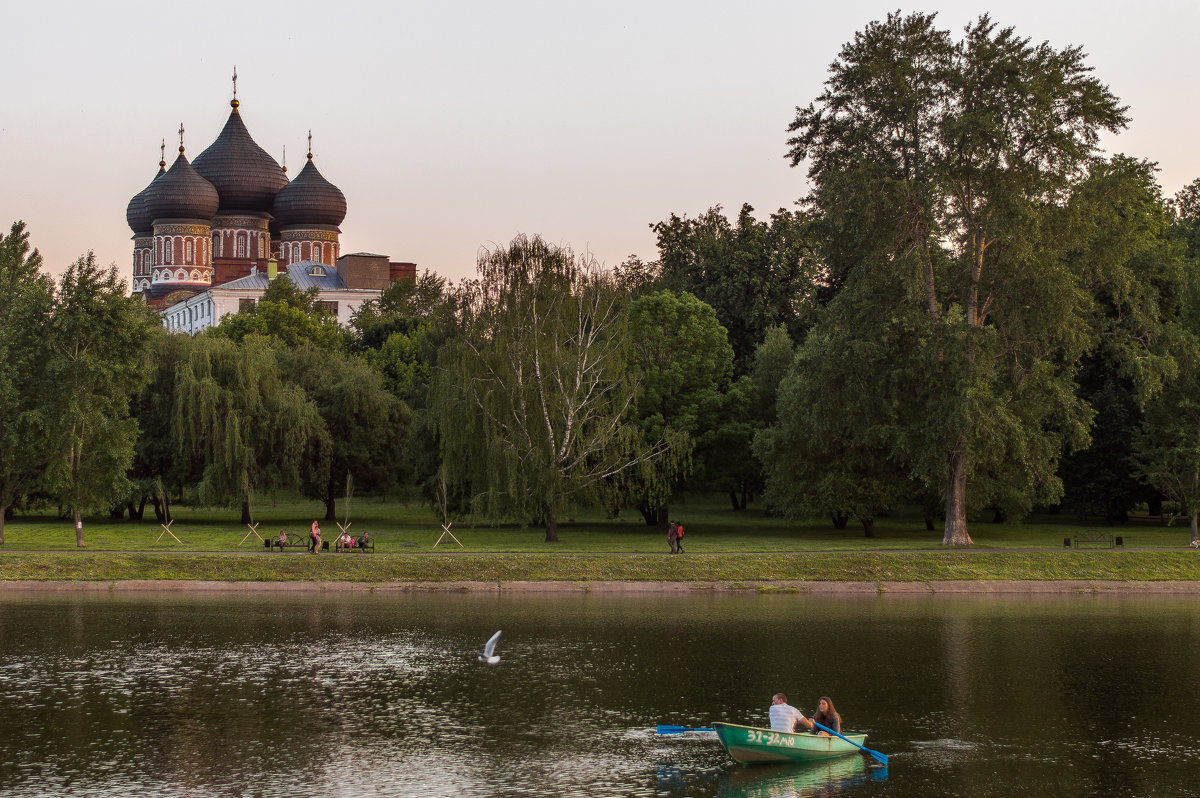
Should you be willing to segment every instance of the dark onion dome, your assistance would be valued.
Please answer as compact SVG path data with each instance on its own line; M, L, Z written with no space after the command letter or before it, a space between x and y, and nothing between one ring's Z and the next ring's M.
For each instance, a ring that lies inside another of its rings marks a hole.
M348 207L343 193L320 174L309 153L307 163L300 173L276 195L272 212L280 226L298 225L327 225L336 227L344 220Z
M136 236L147 236L152 235L152 225L153 219L146 213L144 199L156 181L166 173L166 166L165 161L160 161L160 168L151 183L131 199L127 207L127 222Z
M225 126L215 141L195 159L194 168L217 189L220 199L219 212L270 212L276 193L289 183L280 165L251 138L238 112L238 102L235 98L231 103L233 109Z
M178 158L169 170L146 189L144 199L145 212L153 222L163 218L209 220L216 214L219 204L219 197L214 186L197 173L184 155L182 146Z

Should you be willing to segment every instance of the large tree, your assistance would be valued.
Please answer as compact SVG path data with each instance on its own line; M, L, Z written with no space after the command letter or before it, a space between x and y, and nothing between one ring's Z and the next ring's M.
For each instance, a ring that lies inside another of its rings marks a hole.
M771 326L783 325L796 337L805 324L807 306L814 298L822 268L809 236L806 215L781 209L764 222L754 218L752 207L744 204L732 222L718 205L693 219L672 214L666 221L651 225L657 236L661 268L661 285L675 292L690 292L715 310L718 322L726 329L735 354L734 373L736 377L749 373L755 350Z
M130 414L130 399L145 381L139 365L150 333L160 321L141 301L128 297L126 287L113 266L103 270L90 252L69 265L58 286L48 336L47 370L56 393L52 422L48 429L54 450L47 476L51 494L71 510L75 524L77 546L84 547L81 513L91 508L109 509L128 495L131 486L126 475L133 459L138 426Z
M1057 494L1055 465L1062 448L1084 442L1090 411L1072 392L1074 364L1090 344L1092 298L1064 263L1062 208L1097 147L1099 133L1123 128L1126 114L1110 91L1092 75L1080 48L1035 44L984 16L968 26L961 41L935 26L932 14L893 15L873 23L842 48L818 100L797 111L789 140L792 165L808 162L812 209L844 234L854 231L862 240L830 321L851 330L867 315L896 316L895 333L912 337L911 356L875 376L902 388L916 411L894 430L887 447L921 481L944 484L945 510L944 545L968 545L968 483L1025 503ZM880 282L854 273L866 270L890 271L899 292L872 296Z
M651 482L660 471L658 460L683 457L683 443L674 437L646 442L630 415L641 385L628 371L626 297L595 264L540 239L520 236L508 246L480 255L478 278L459 285L455 295L460 332L440 355L431 408L436 415L446 468L453 483L468 485L475 506L494 518L535 519L546 526L546 541L555 541L561 512L575 504L609 504L627 477Z
M406 451L406 443L410 420L408 407L384 388L381 377L359 358L340 352L324 351L308 344L276 352L281 376L287 383L300 387L315 405L328 434L328 446L309 447L309 453L318 459L303 465L300 471L302 488L305 494L324 502L326 521L336 521L335 501L350 477L357 488L370 491L386 491L409 481L411 470Z
M669 291L661 291L640 296L629 307L630 375L643 386L634 410L645 441L651 443L671 435L680 436L689 454L704 434L718 425L717 411L732 370L733 352L712 308L689 293L676 294ZM652 482L660 488L655 492L647 486L635 490L637 506L648 524L665 524L666 503L675 480L684 474L656 474Z
M201 464L200 500L216 504L240 505L242 523L252 522L252 499L257 492L276 486L299 487L302 467L317 468L314 483L327 479L330 436L316 405L301 387L283 381L271 344L259 336L251 334L240 344L218 335L201 335L176 372L172 429L181 457L193 458Z
M45 471L50 453L46 414L53 392L46 375L46 341L53 299L53 282L41 270L41 257L36 249L31 250L24 222L14 222L8 236L0 235L0 544L4 543L4 524L6 513L34 487Z

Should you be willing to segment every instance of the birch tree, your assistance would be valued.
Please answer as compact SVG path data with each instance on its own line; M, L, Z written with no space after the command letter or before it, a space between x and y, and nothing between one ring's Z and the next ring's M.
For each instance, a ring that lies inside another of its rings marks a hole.
M440 354L430 405L436 417L449 480L469 487L473 507L494 519L535 520L546 527L546 541L557 541L559 517L567 507L579 504L612 504L624 480L634 477L649 483L660 477L661 469L685 455L682 443L669 436L646 442L630 416L641 387L637 377L627 372L627 299L593 261L535 238L519 237L508 246L480 255L477 278L460 284L453 293L460 333Z

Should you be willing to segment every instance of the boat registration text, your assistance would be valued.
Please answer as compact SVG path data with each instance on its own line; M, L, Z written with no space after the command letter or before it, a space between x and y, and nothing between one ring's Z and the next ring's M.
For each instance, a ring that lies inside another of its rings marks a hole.
M747 743L759 744L776 745L788 747L795 747L796 743L794 739L790 734L752 729L746 729Z

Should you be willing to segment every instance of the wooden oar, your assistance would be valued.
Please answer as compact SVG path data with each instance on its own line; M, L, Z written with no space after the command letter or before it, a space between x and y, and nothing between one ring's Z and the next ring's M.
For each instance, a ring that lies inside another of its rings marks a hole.
M715 730L710 727L689 727L673 725L658 725L656 733L660 735L677 734L689 732L711 732Z
M869 749L847 738L838 732L826 726L815 721L812 721L813 725L818 728L838 737L843 740L860 749L871 756L886 767L888 764L888 757L883 753Z

